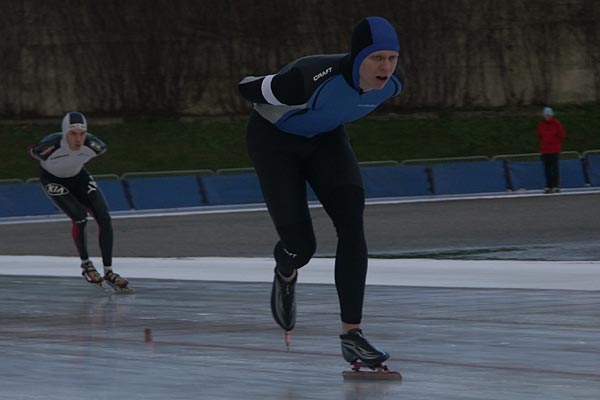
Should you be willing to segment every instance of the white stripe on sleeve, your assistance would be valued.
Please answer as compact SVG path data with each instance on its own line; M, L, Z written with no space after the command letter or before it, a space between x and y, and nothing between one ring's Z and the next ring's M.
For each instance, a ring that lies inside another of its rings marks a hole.
M272 91L271 84L272 79L276 75L272 74L274 75L269 75L265 76L261 84L261 88L262 94L265 99L269 104L276 105L283 105L283 103L279 102Z

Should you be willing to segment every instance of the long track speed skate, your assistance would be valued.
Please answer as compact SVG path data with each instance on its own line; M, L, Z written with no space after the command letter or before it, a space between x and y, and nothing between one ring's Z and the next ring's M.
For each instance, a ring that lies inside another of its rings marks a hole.
M342 375L344 379L353 380L401 380L402 378L400 372L391 370L385 365L381 364L374 367L370 367L363 363L359 362L352 362L352 370L343 371Z
M112 289L114 293L119 294L130 294L135 293L135 290L129 287L129 283L128 280L115 273L111 271L108 271L103 278L104 283Z
M364 337L361 330L357 329L352 329L346 334L340 335L342 350L342 354L345 360L351 364L352 368L350 371L344 371L343 374L344 379L386 380L398 380L402 378L399 372L389 370L387 366L382 363L389 358L389 354L381 351L372 346Z
M271 296L271 309L273 317L276 322L285 332L285 343L288 350L290 349L291 339L291 332L295 325L296 319L295 285L297 281L297 271L291 281L286 281L281 277L276 268L275 267Z
M86 261L81 264L82 273L81 274L86 281L91 284L95 287L104 292L106 292L106 288L102 284L103 280L102 276L98 272L91 261Z
M86 261L81 264L82 271L82 275L86 281L104 293L109 294L132 294L136 291L128 286L128 281L117 274L114 274L112 271L106 274L103 278L95 268L91 261Z

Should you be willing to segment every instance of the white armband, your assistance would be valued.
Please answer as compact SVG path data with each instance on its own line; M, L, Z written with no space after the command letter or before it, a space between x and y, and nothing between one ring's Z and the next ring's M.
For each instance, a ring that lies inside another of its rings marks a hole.
M265 76L261 84L261 91L263 96L268 103L274 105L283 105L283 103L279 102L275 95L274 94L271 87L271 82L273 78L276 75L269 75Z

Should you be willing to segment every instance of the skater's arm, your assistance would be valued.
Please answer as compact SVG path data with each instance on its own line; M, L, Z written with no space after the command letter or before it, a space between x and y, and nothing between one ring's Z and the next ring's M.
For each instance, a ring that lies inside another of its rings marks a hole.
M28 152L30 156L34 159L41 161L45 160L55 151L60 148L60 144L62 137L62 133L54 133L43 138L39 143L30 145L28 148Z
M99 138L92 134L88 133L86 137L85 143L85 147L86 146L93 150L96 154L96 155L100 155L107 151L107 145L101 140Z
M304 80L301 73L297 69L293 68L285 72L277 74L259 77L249 76L244 78L239 84L239 89L240 93L245 99L254 103L277 105L297 105L304 104L307 100L304 87Z

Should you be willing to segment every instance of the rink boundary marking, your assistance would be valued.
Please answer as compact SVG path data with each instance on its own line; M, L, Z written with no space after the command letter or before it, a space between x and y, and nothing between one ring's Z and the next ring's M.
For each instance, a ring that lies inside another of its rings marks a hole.
M370 259L367 286L427 287L469 289L487 289L562 290L584 292L600 292L600 282L597 278L600 267L600 261L544 261L484 260L383 259ZM192 281L258 283L271 283L273 278L271 258L221 257L156 258L125 258L115 257L115 265L119 265L119 272L128 278L135 288L135 279L159 279L171 281ZM0 256L0 275L30 277L63 277L80 279L79 260L75 257L37 256ZM301 283L306 284L334 284L334 260L329 258L313 258L302 272Z

